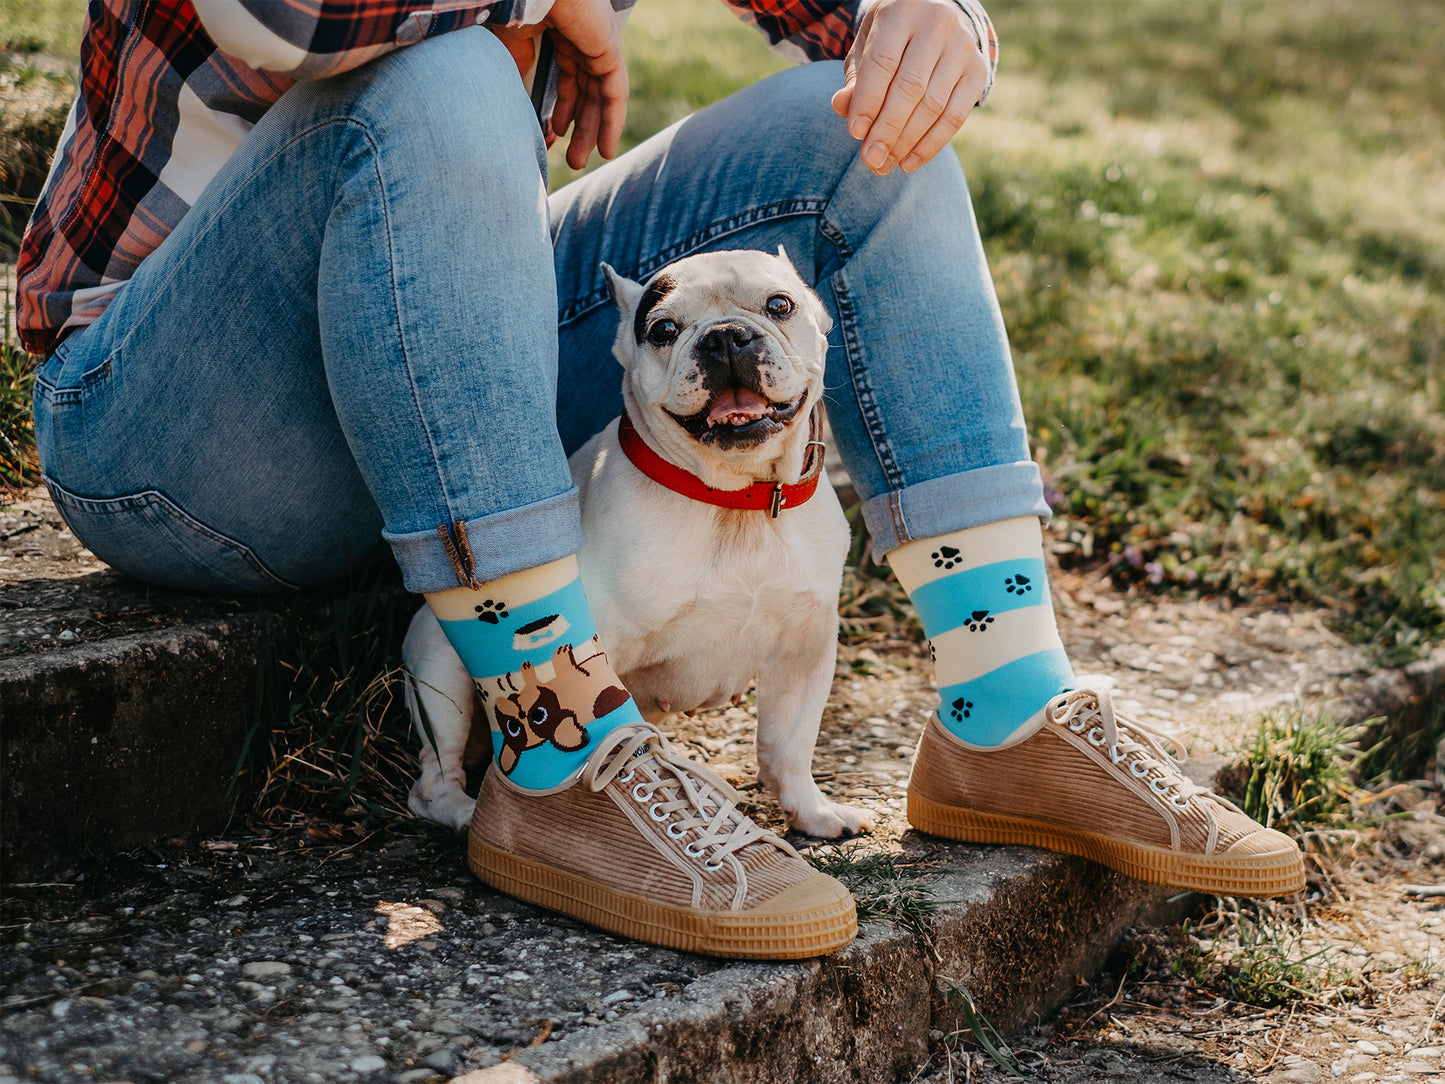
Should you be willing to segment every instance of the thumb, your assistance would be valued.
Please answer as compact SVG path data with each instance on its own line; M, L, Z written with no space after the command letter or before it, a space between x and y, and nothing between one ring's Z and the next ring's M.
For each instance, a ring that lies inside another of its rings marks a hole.
M853 93L853 83L851 78L844 86L834 93L831 99L832 107L837 114L846 118Z

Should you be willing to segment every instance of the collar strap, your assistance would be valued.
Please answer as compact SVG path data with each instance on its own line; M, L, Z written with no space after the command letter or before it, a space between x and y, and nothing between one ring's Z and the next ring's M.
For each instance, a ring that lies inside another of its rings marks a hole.
M618 422L618 436L622 449L632 463L644 474L666 488L699 502L731 509L766 511L775 519L783 508L795 507L807 501L817 489L823 466L823 443L818 439L820 427L819 412L816 404L810 416L810 436L802 479L795 483L759 481L739 490L716 489L708 486L694 475L664 459L647 445L624 410Z

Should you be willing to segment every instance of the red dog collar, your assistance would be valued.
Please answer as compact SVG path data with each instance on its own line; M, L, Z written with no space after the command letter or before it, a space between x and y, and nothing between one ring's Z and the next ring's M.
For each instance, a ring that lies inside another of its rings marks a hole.
M622 449L632 463L643 473L664 487L697 501L720 507L745 510L768 511L774 519L784 507L795 507L807 501L816 490L823 467L823 445L820 440L810 439L803 477L797 483L757 482L737 491L710 488L697 477L664 459L647 445L624 410L619 420L618 435ZM810 417L810 438L817 438L820 426L816 405Z

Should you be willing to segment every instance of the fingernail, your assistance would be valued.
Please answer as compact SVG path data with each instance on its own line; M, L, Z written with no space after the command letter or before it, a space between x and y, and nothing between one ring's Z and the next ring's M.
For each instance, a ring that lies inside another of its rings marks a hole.
M863 162L873 169L880 169L888 159L887 148L880 142L873 142L866 146L862 153Z
M859 117L851 120L848 125L849 134L854 138L860 140L867 134L869 125L866 119Z
M905 172L911 172L922 166L922 160L917 155L911 154L900 163L900 168Z

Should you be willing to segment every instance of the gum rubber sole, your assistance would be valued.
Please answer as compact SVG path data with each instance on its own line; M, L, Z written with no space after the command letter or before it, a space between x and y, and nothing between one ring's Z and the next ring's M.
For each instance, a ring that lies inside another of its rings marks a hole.
M699 911L650 901L492 847L473 835L469 835L468 854L470 868L485 883L505 894L572 917L615 934L664 947L720 957L775 960L808 958L828 954L850 943L857 934L856 909L852 897L840 883L821 872L789 888L750 911Z
M1207 857L1080 832L1023 818L1005 817L937 803L911 791L907 795L907 820L917 830L960 842L1031 846L1087 858L1141 881L1208 894L1232 896L1274 897L1291 895L1305 888L1304 862L1297 847L1231 859L1227 856Z

